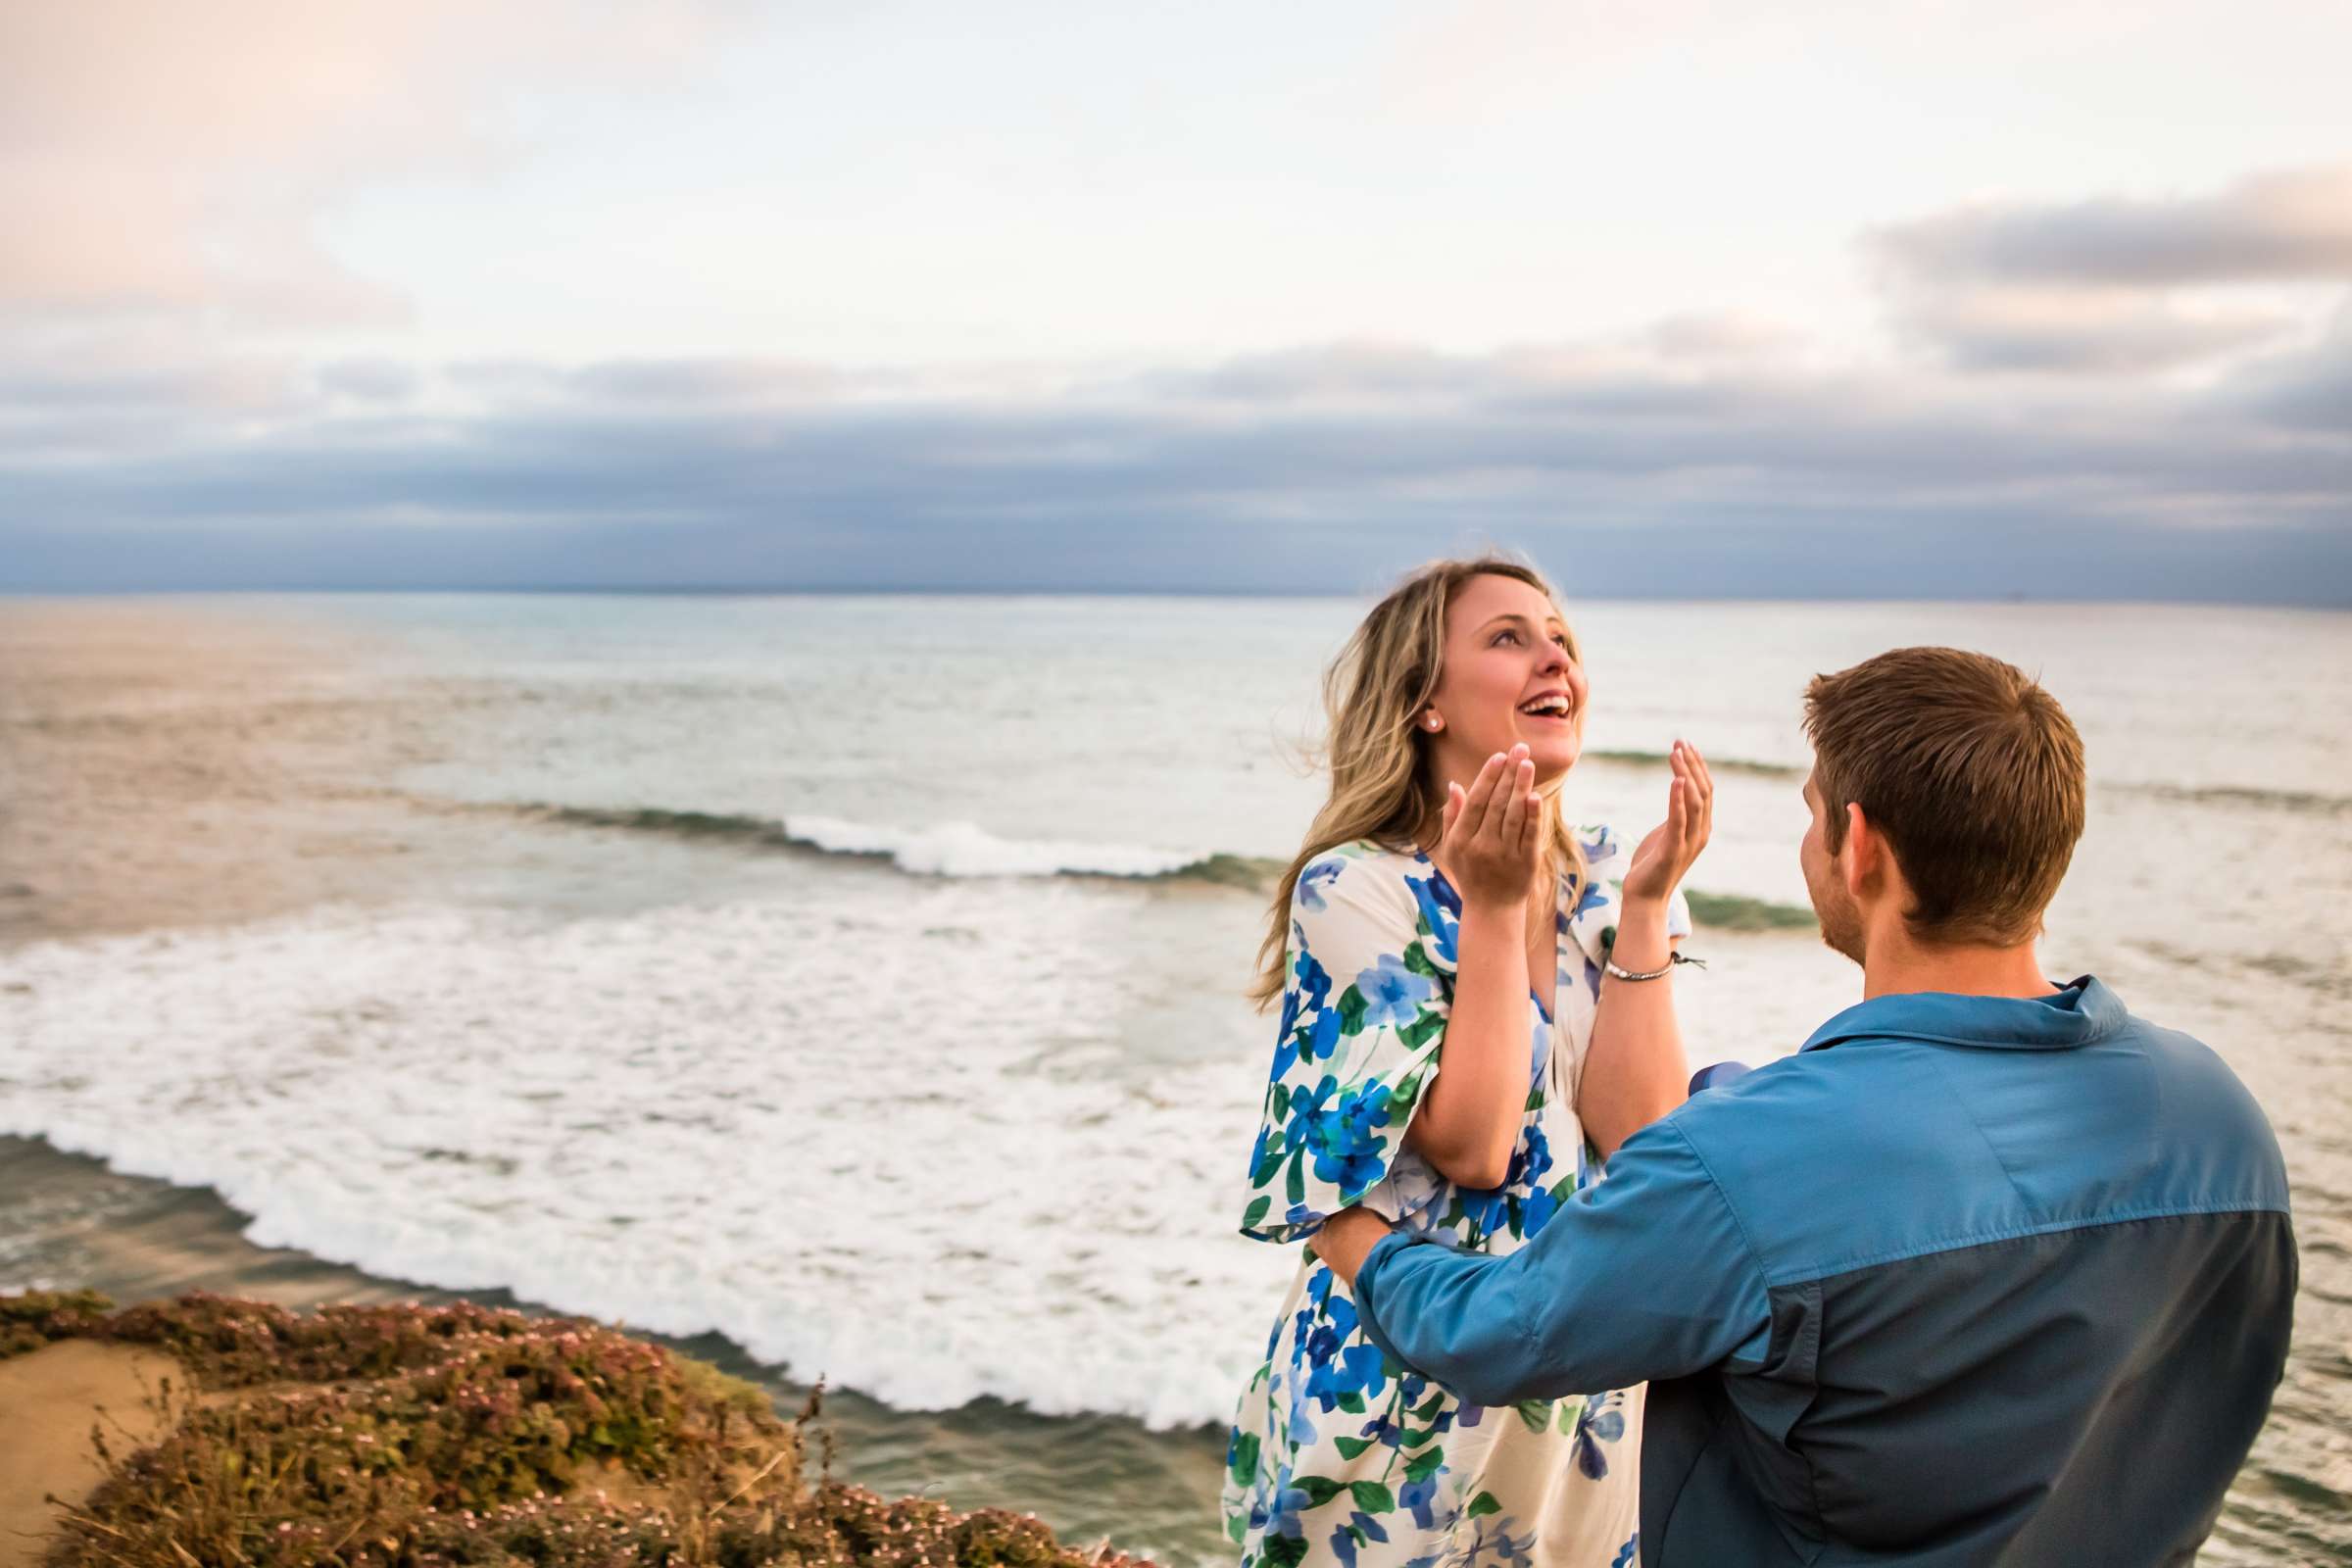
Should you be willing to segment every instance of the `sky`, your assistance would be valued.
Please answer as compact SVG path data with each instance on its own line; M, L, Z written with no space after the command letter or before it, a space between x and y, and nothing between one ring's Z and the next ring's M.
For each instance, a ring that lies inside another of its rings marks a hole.
M2352 605L2352 10L2337 0L1544 0L1158 7L649 0L78 2L0 13L0 592L371 587L1083 589L1363 594L1430 556L1496 545L1531 555L1577 597L2048 597Z

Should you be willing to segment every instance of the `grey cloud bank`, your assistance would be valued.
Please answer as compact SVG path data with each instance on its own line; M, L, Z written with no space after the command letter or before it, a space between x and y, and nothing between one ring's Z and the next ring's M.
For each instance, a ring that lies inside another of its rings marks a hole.
M1403 562L1490 538L1535 551L1583 595L2050 597L2352 603L2352 426L2334 418L2352 386L2352 331L2199 390L1984 375L1818 373L1591 350L1455 357L1391 347L1342 346L1052 389L925 395L919 381L748 363L501 368L492 376L382 367L284 378L258 406L252 380L224 410L204 377L79 381L70 408L37 376L0 387L0 588L16 591L417 587L860 587L1361 592Z

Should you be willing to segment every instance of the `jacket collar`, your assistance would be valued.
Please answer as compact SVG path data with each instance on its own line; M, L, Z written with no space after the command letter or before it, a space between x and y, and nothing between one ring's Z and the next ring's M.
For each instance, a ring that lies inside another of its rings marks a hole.
M1825 1049L1849 1041L1883 1038L1978 1048L2024 1050L2068 1050L2089 1045L2121 1028L2129 1016L2120 999L2096 977L2085 974L2047 996L2030 1000L1942 993L1891 994L1846 1008L1823 1024L1799 1050Z

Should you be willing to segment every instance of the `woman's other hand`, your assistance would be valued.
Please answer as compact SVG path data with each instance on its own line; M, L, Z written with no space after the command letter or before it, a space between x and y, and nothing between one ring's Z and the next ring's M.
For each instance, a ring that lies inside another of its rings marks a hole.
M1308 1243L1318 1257L1352 1290L1357 1271L1373 1248L1391 1232L1390 1222L1372 1211L1356 1205L1330 1217Z
M1636 851L1621 890L1628 905L1666 903L1706 845L1711 832L1713 786L1710 772L1696 748L1677 739L1669 759L1672 771L1666 819L1644 838Z
M1493 754L1467 791L1449 780L1437 858L1466 905L1497 909L1522 906L1531 896L1540 861L1542 811L1534 786L1535 767L1525 744L1518 744L1506 754Z

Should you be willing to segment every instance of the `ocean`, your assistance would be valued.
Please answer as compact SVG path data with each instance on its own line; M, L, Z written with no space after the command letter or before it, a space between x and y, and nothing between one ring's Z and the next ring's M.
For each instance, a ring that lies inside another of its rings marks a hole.
M796 1396L822 1377L843 1475L880 1489L1032 1509L1066 1533L1187 1565L1225 1557L1213 1508L1226 1416L1262 1348L1294 1258L1234 1234L1273 1026L1241 1002L1266 917L1258 880L1292 854L1321 794L1301 756L1319 724L1317 675L1364 607L1344 599L845 596L276 595L0 601L0 1289L91 1285L125 1298L200 1286L292 1301L461 1295L624 1320ZM2181 607L1599 603L1573 607L1594 687L1587 753L1566 787L1576 815L1643 831L1662 808L1671 740L1697 741L1719 777L1716 838L1691 876L1708 970L1676 980L1693 1059L1770 1059L1859 995L1858 973L1803 929L1800 690L1809 675L1907 642L1978 647L2037 671L2082 729L2092 771L2091 820L2043 944L2049 974L2100 973L2136 1010L2208 1039L2253 1087L2286 1148L2305 1264L2295 1356L2203 1563L2352 1562L2352 613Z

